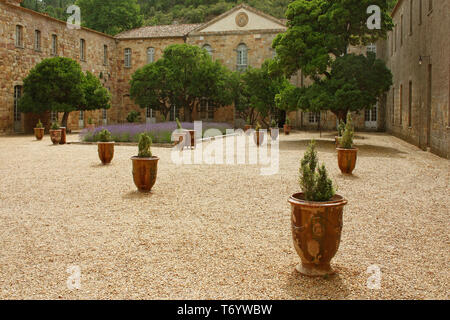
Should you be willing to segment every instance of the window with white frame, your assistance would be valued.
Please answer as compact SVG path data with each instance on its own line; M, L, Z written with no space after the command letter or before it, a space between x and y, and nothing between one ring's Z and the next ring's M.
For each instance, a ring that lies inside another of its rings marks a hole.
M57 55L57 46L58 48L57 41L57 35L53 34L52 37L51 50L51 54L55 56Z
M16 86L14 86L14 121L19 122L17 121L21 121L21 112L19 111L18 104L21 97L22 89L22 87L18 85Z
M206 44L203 46L203 50L204 48L211 57L212 57L213 53L213 49L212 48L209 44Z
M152 63L154 62L155 50L153 47L149 47L147 50L147 63Z
M244 44L240 44L237 49L237 70L240 71L244 71L247 69L248 65L248 49L246 45Z
M130 48L126 48L124 51L124 64L126 68L130 68L131 66L131 58L132 52Z
M207 99L205 98L200 100L200 103L198 107L198 113L201 120L213 120L214 118L214 110L215 112L214 105Z
M179 112L179 108L175 107L177 106L172 106L171 108L169 118L170 116L170 121L175 121L176 117L177 118L180 120L182 119L179 119L180 115Z
M80 111L79 114L79 121L84 121L84 111Z
M152 108L148 107L146 109L146 118L152 118L153 116L153 112Z
M309 123L319 123L321 116L320 112L309 112L308 119L309 117Z
M107 109L102 109L102 120L105 121L107 120Z
M370 44L366 47L366 51L367 53L371 52L375 54L377 53L377 48L376 44L372 43Z
M23 27L20 25L16 25L16 34L15 43L16 47L23 47Z
M51 111L51 121L54 122L58 121L58 112L54 111Z
M36 51L40 51L41 49L41 32L39 30L35 30L35 37L34 48Z

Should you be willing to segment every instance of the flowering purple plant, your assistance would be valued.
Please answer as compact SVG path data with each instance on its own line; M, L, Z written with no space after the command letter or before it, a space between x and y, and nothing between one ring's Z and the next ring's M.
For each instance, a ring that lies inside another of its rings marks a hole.
M117 142L138 142L139 134L144 133L149 134L153 142L160 143L170 143L172 132L177 129L177 122L163 122L159 123L135 124L119 124L96 127L94 131L85 129L80 134L80 141L93 142L99 141L99 133L106 128L111 134L111 140ZM220 130L224 135L226 130L232 128L228 123L203 122L202 127L203 131L213 128ZM194 130L194 123L183 122L182 127L183 129Z

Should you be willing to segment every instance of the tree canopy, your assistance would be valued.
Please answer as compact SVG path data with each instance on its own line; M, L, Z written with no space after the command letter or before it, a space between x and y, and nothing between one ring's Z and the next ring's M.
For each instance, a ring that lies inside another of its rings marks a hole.
M232 91L230 87L231 75L229 70L218 61L213 61L209 54L205 50L198 47L186 44L175 44L167 47L164 51L163 57L156 62L147 65L139 69L134 73L130 82L131 86L130 95L140 107L152 107L158 109L164 113L172 106L184 108L186 121L190 121L193 109L200 100L204 98L208 99L210 105L219 106L229 105L232 101Z
M319 0L296 0L289 5L286 14L288 21L288 30L284 33L280 34L274 39L273 46L276 50L277 55L270 68L273 73L283 72L286 76L291 76L301 69L303 74L310 77L314 81L313 85L302 89L288 88L282 91L276 98L279 107L284 109L295 108L312 111L327 110L334 112L339 119L345 120L348 111L356 111L373 106L382 93L388 90L392 83L392 75L383 62L371 56L349 54L348 49L351 46L367 45L385 37L393 25L392 20L388 12L391 0L337 0L333 1ZM372 30L367 27L368 14L366 9L371 5L378 5L381 10L381 28Z
M31 69L24 81L23 90L23 95L19 102L19 111L26 112L41 113L47 111L63 112L63 126L67 126L67 120L70 112L78 110L91 110L110 107L109 103L110 97L109 93L95 76L89 72L85 75L82 71L80 65L75 61L69 58L59 57L45 59Z

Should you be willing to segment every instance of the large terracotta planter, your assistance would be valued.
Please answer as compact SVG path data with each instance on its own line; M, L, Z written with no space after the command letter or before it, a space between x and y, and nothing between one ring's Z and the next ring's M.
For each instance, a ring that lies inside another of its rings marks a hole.
M264 132L262 131L255 131L254 135L254 139L255 143L258 147L263 144L264 140Z
M245 125L244 128L244 132L248 131L248 130L252 129L252 125Z
M115 143L113 142L98 142L98 154L101 161L103 165L110 164L113 158L114 154L114 147Z
M351 149L337 148L338 156L338 164L340 169L343 174L352 174L353 170L355 169L357 158L357 153L358 149L354 148Z
M291 127L292 126L288 125L285 124L283 128L284 129L284 133L285 135L289 135L291 131Z
M37 140L42 140L44 135L44 128L34 128L34 133Z
M66 144L66 127L62 127L60 128L61 132L61 139L59 143L62 144Z
M330 262L337 252L340 244L343 221L343 210L347 202L342 196L335 195L331 201L325 202L311 202L305 201L303 193L298 193L290 197L289 202L291 205L291 223L294 246L301 260L301 264L296 267L297 271L306 276L321 276L330 275L335 273L331 267Z
M147 158L131 157L133 169L132 170L134 183L140 192L150 192L156 181L157 175L157 167L159 159L158 157Z
M59 130L51 130L49 131L51 140L54 145L59 144L61 140L61 136L62 130L58 129Z

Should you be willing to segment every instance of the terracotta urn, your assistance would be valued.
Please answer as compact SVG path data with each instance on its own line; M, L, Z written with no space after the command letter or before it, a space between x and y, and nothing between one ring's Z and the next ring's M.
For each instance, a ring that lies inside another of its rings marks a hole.
M283 128L284 129L284 133L285 135L289 135L291 131L291 127L292 126L285 124Z
M352 174L353 170L355 169L357 158L357 153L358 149L357 148L347 149L337 147L338 157L338 165L340 169L343 174Z
M264 132L262 131L255 131L254 134L254 139L255 143L258 147L263 144L264 140Z
M195 136L196 132L195 130L188 130L190 137L190 143L189 147L193 148L194 150L195 146L195 142L196 138Z
M61 136L62 130L58 129L59 130L51 130L49 131L51 140L54 145L55 145L59 144L61 140Z
M343 210L347 202L342 196L336 195L329 201L325 202L311 202L304 200L304 193L297 193L290 197L289 202L291 205L291 223L294 246L301 260L301 264L296 267L297 271L306 276L320 276L331 275L335 273L331 267L330 262L337 252L340 244L343 222Z
M44 128L34 128L34 133L37 140L42 140L44 135Z
M62 144L66 144L66 127L60 127L61 133L61 139L59 143Z
M115 142L98 142L98 154L102 164L107 165L105 164L110 164L114 156L114 148Z
M132 167L133 179L136 186L140 192L150 192L156 181L157 175L157 167L159 158L155 156L150 158L132 157Z
M248 130L252 129L252 125L245 125L244 128L244 132L248 131Z

